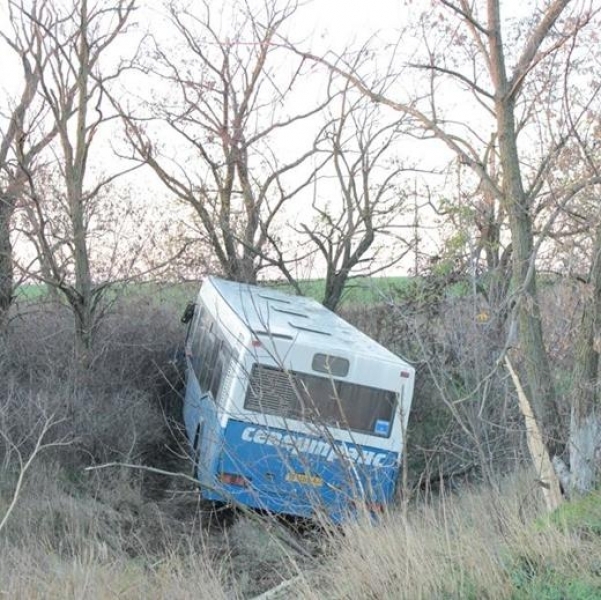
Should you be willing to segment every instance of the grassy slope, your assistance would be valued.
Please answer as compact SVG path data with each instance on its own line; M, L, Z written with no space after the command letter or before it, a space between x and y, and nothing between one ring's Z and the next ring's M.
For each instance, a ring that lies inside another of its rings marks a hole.
M315 531L296 538L294 546L284 543L291 531L271 519L239 516L224 535L195 523L196 510L192 493L174 495L168 504L145 501L140 486L105 475L95 484L97 495L75 494L63 483L55 466L37 469L8 528L0 539L0 594L9 598L156 598L201 599L250 598L292 577L295 585L282 597L313 599L438 599L593 600L601 597L601 538L591 535L575 535L573 529L560 526L534 526L543 511L539 492L533 485L534 477L525 472L500 482L497 490L485 487L465 490L459 495L411 505L406 518L398 511L384 517L381 523L361 522L346 527L343 532ZM313 557L298 553L299 545Z
M274 520L242 517L227 529L227 536L200 522L196 491L172 481L165 483L161 499L148 497L148 479L126 470L84 472L83 465L114 458L153 463L152 447L165 455L167 443L157 432L160 427L156 408L150 416L154 385L143 369L158 365L164 368L163 356L169 345L179 341L183 330L176 324L182 306L197 290L192 286L143 287L129 291L129 300L137 312L127 308L115 321L95 364L102 379L87 384L68 380L69 315L62 323L53 313L45 323L37 313L30 330L17 332L15 345L0 348L1 378L0 425L20 441L25 456L31 443L26 434L44 412L66 410L67 426L57 433L75 437L64 451L45 454L30 473L14 514L0 536L0 598L249 598L291 576L300 575L289 598L433 598L577 600L601 599L601 542L598 529L598 496L568 505L547 520L534 477L527 472L502 481L495 487L465 488L456 495L412 502L405 519L398 509L379 524L361 522L343 531L296 537L293 546L282 541L289 532ZM5 454L0 446L0 519L8 506L14 486L15 453ZM190 466L184 461L173 469L187 470ZM30 349L29 339L45 343ZM14 361L25 361L17 370Z

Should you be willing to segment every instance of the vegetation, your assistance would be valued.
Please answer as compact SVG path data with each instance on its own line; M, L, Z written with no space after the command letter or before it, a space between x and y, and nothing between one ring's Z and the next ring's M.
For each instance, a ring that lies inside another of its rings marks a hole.
M165 1L160 7L142 0L9 0L0 10L0 42L8 73L0 93L0 597L159 597L250 597L287 580L280 593L299 597L444 598L600 598L599 492L601 485L601 240L599 126L600 103L599 1L537 0L518 6L508 0L405 2L397 23L383 14L383 30L339 48L326 30L305 36L302 15L318 6L286 0ZM210 272L245 282L268 282L317 299L417 366L417 386L398 506L378 524L358 522L341 531L301 529L257 514L212 513L199 504L193 481L158 471L188 472L187 445L181 433L181 377L174 360L185 336L178 322L185 303L197 293L197 281ZM560 507L547 515L550 489ZM378 277L396 267L405 276Z
M365 276L354 278L347 282L346 286L341 295L339 303L343 306L363 306L379 303L394 295L409 284L411 278L402 276L390 277L372 277ZM311 297L319 301L324 297L326 283L324 279L298 281L299 288L302 295ZM266 285L272 285L289 293L295 293L291 286L277 282L265 282Z
M446 360L448 380L434 378L421 366L410 432L405 499L378 523L360 520L340 531L297 525L255 513L210 512L210 506L199 503L196 485L185 479L125 468L88 469L112 461L145 465L171 472L189 473L190 466L181 429L181 383L171 361L185 334L178 317L190 291L158 286L136 287L117 303L99 331L100 350L92 358L93 369L84 377L74 359L68 307L45 300L18 304L22 310L4 339L0 356L3 398L0 415L3 432L0 497L0 516L7 514L24 461L34 454L14 507L0 533L0 589L9 597L60 598L68 588L74 596L251 598L290 579L289 597L322 598L595 598L601 588L598 493L564 505L548 517L538 482L524 451L523 432L511 390L498 388L492 409L465 398L468 356L448 358L465 343L456 337L457 318L466 318L460 294L439 298L440 311L424 320L422 310L433 310L432 296L397 292L393 306L413 309L413 323L391 311L391 304L348 305L346 316L375 337L400 351L417 353L416 340L428 345L430 365ZM474 442L461 426L483 410L492 427ZM465 410L455 414L443 403L447 394L463 400ZM462 322L467 335L487 336L481 323ZM468 354L476 357L484 340L473 337ZM484 442L491 457L488 463L477 462ZM34 445L46 425L38 454ZM411 340L405 334L408 325L415 328ZM34 348L28 341L35 335L39 342Z

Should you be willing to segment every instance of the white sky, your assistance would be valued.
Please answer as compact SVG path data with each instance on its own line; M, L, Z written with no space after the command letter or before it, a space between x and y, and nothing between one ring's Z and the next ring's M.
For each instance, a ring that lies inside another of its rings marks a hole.
M329 50L339 53L351 46L356 46L375 35L380 42L396 40L405 23L409 11L417 11L430 8L431 0L309 0L302 5L292 21L294 26L289 35L292 40L318 54L324 53ZM20 91L20 84L18 76L14 76L14 67L18 67L11 53L7 51L5 45L1 45L0 59L3 74L0 80L0 95L14 95ZM139 177L131 181L148 204L150 197L161 203L167 193L153 174ZM419 161L448 160L447 153L440 154L432 148L440 148L437 142L435 146L421 146L413 143L412 152L414 158ZM160 0L138 0L142 8L139 14L140 18L152 19L151 29L160 18L161 4ZM509 0L504 4L504 8L511 7L512 14L520 9L527 10L531 4L529 0L518 3ZM0 0L0 28L5 29L7 22L7 0ZM247 0L251 6L262 0ZM222 0L212 0L215 6L219 6ZM314 95L314 91L307 89L307 97ZM4 104L0 98L0 106Z
M315 50L321 50L329 47L339 51L349 44L359 43L376 33L386 34L397 30L403 21L403 14L407 9L403 7L403 2L399 0L313 0L301 8L299 16L304 16L306 31L314 31L313 44Z
M291 40L298 43L302 47L318 54L330 51L341 54L346 48L359 45L375 35L378 40L396 40L408 8L402 0L317 0L310 0L303 3L290 22L294 25L288 34ZM148 207L154 205L161 208L167 193L154 174L147 171L143 176L141 171L129 178L129 185L136 190ZM19 65L14 56L4 45L0 45L3 76L0 80L0 94L16 97L20 92ZM155 29L163 9L159 0L139 0L140 10L137 16L142 22L142 28ZM301 202L297 200L291 208L292 212L309 223L310 199ZM7 25L7 0L0 0L0 26L3 30ZM316 96L315 90L307 89L306 96L310 101ZM222 0L211 0L217 8ZM262 0L249 0L250 6ZM428 0L418 0L417 4L430 2ZM340 194L333 189L334 196Z

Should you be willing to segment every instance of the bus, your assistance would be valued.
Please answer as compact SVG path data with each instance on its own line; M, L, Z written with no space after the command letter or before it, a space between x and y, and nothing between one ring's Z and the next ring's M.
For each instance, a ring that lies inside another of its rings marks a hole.
M414 368L311 298L289 295L279 290L209 277L202 284L196 302L190 305L182 321L189 323L185 344L186 376L184 422L202 498L284 514L340 522L359 511L380 512L393 500L401 463L404 436L413 394Z

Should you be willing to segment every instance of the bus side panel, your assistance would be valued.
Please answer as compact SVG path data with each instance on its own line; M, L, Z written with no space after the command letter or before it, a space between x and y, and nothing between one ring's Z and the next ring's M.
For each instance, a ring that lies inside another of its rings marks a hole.
M223 443L223 434L218 417L215 403L208 394L202 391L192 370L189 367L188 371L184 409L184 420L188 439L190 443L192 456L195 466L195 474L201 484L213 489L215 483L215 473L216 467Z
M321 438L230 420L226 429L222 456L218 467L220 471L243 476L249 482L246 488L227 487L223 496L244 504L276 512L311 517L317 513L324 513L333 521L342 521L355 504L368 503L388 504L393 498L398 472L399 457L397 453L347 444L345 447Z

